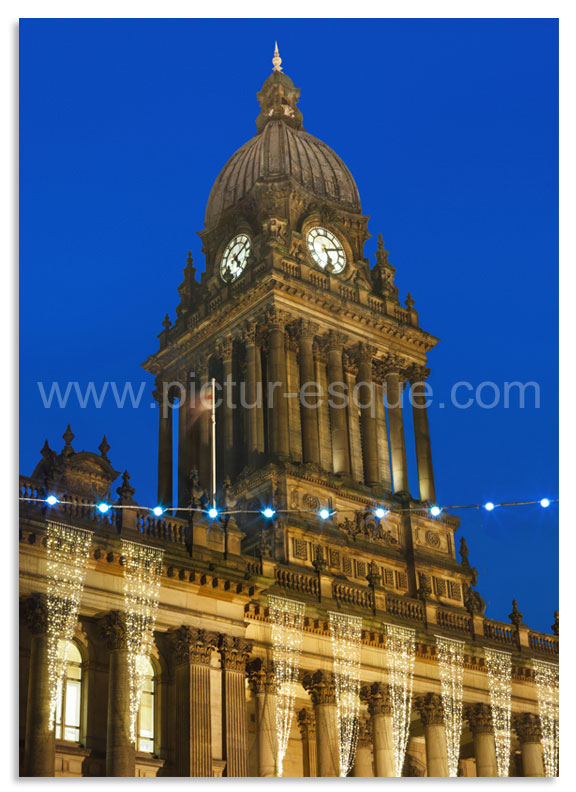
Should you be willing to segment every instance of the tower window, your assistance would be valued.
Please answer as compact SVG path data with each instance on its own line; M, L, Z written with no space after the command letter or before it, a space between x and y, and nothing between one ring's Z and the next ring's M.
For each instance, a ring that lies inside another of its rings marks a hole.
M80 725L82 690L82 658L79 650L75 642L71 640L68 644L66 674L63 682L60 696L57 705L55 723L55 733L57 739L80 742ZM59 654L63 659L66 646L66 641L59 641Z

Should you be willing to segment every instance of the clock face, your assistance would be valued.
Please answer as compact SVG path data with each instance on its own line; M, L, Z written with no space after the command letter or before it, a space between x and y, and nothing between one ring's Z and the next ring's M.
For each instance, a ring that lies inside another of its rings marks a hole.
M307 233L307 243L310 254L316 263L323 269L329 267L329 271L337 274L343 271L346 265L346 257L344 249L341 243L335 235L325 228L319 227L314 227Z
M220 266L220 273L222 280L226 283L231 283L238 279L244 270L251 251L251 242L249 237L245 234L239 234L232 238L226 247L222 256Z

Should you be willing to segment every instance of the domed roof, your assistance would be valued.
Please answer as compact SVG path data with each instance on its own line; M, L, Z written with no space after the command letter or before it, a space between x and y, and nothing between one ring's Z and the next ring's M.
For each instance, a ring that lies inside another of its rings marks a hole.
M258 97L262 109L257 120L258 133L238 150L228 161L215 181L208 200L205 217L205 224L207 228L218 222L224 211L238 204L258 181L273 180L290 177L303 187L318 196L339 204L352 211L361 211L359 194L352 175L344 163L330 147L302 129L302 116L297 106L299 93L288 76L279 71L280 66L275 63L275 70L266 81Z

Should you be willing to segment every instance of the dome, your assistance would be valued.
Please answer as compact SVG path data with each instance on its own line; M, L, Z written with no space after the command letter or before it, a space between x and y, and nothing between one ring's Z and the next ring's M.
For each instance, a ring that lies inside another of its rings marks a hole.
M218 223L224 211L238 204L258 181L282 179L288 177L318 197L334 202L351 211L361 212L359 193L352 175L344 163L330 147L302 129L302 116L297 106L299 93L288 76L275 70L266 81L258 97L262 109L257 120L258 133L238 150L228 161L215 181L208 200L205 217L206 228Z

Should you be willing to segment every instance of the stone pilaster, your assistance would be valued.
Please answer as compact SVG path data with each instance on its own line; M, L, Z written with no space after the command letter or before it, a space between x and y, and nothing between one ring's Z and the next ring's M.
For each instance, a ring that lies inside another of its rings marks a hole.
M30 777L53 777L55 770L55 738L54 729L50 730L50 695L48 665L48 616L46 596L42 594L34 594L21 601L21 613L31 634L24 756L24 775Z
M173 460L172 456L173 444L172 421L172 405L164 391L163 383L158 382L154 395L158 407L159 417L158 462L158 503L165 507L172 506L173 492Z
M262 422L262 403L263 399L260 369L260 348L257 343L257 326L255 322L251 322L245 328L243 334L243 341L246 351L245 414L245 431L247 448L250 460L255 461L259 453L265 450L260 446L259 437L264 432L260 426Z
M372 755L372 726L369 718L359 717L357 746L352 771L353 777L373 777L374 773Z
M100 621L100 632L107 645L109 652L108 697L106 749L106 775L113 777L135 777L135 746L130 737L130 683L125 613L118 611L112 611Z
M258 723L258 764L260 777L273 777L277 775L277 756L278 748L276 724L276 691L273 670L261 658L257 658L248 665L248 672L251 688L256 700Z
M218 645L218 634L189 626L183 626L173 632L172 641L175 669L176 712L175 755L176 774L180 777L212 777L212 761L211 709L210 686L210 668L212 652Z
M379 682L375 682L370 685L361 686L361 699L367 702L371 720L372 736L374 756L374 775L378 777L395 777L394 744L392 728L390 693L388 685Z
M395 356L391 356L387 362L386 385L386 400L388 411L393 485L395 493L405 493L409 492L405 442L403 422L402 395L403 384L400 373L400 362Z
M419 713L424 729L426 748L427 771L429 777L448 777L447 749L442 700L440 695L430 693L415 698L414 705Z
M364 475L365 483L371 485L380 483L378 456L375 394L373 389L372 364L376 352L375 348L365 344L361 344L358 351L357 362L358 366L357 381L357 393L360 412L360 418L363 454Z
M332 437L333 472L337 474L350 475L350 447L348 429L346 387L342 354L347 337L337 331L330 331L326 344L327 366L327 374L329 390L329 401L333 404L330 408Z
M436 500L428 417L426 404L425 379L428 372L424 367L414 367L410 372L410 378L412 397L413 420L417 462L420 496L421 501L433 502Z
M280 312L273 310L268 313L266 317L268 324L268 401L270 420L270 451L271 455L280 459L288 459L290 450L289 443L289 430L288 407L286 396L287 382L285 338L285 317Z
M306 673L301 683L308 692L314 705L317 743L317 772L319 777L339 777L339 742L334 677L332 673L319 670L313 673Z
M484 777L498 777L498 769L491 707L487 704L479 703L464 706L463 716L468 722L474 738L474 751L476 762L476 775Z
M186 371L182 371L180 375L182 388L185 392L178 407L178 506L185 507L189 505L190 473L193 466L193 455L192 436L193 426L190 399L190 385Z
M297 719L300 730L302 742L303 760L303 777L317 777L317 753L316 730L314 715L312 711L303 707L298 713Z
M224 728L224 745L227 777L246 777L248 773L247 750L247 713L245 684L246 664L252 647L244 638L225 635L220 635L219 645L222 667L223 698L224 714L223 720Z
M538 715L528 713L512 715L512 725L518 737L521 748L523 773L525 777L545 777L541 741L542 737L541 723Z
M223 377L221 397L222 395L222 429L223 441L222 445L224 454L223 467L224 473L230 476L234 474L233 464L234 458L234 418L233 395L231 384L233 377L233 340L230 336L220 341L218 348L218 353L222 361L222 373Z
M317 398L316 394L317 384L315 374L314 347L314 335L319 330L318 326L302 319L298 328L300 380L300 387L307 386L302 392L301 411L302 442L303 462L320 465L320 458Z

